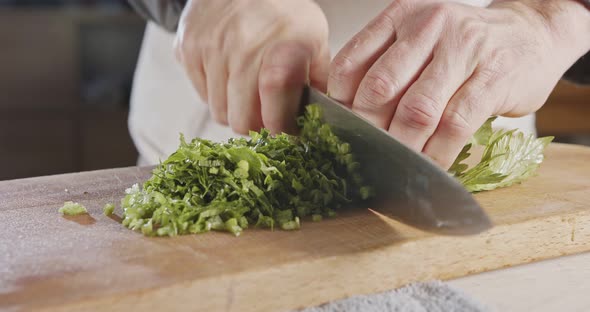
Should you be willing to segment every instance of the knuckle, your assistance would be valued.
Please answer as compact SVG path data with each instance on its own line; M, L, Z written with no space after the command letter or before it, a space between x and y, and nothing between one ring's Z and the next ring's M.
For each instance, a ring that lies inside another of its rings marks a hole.
M416 29L406 29L402 27L405 36L407 36L413 40L423 40L430 37L440 29L444 27L451 20L455 14L451 4L445 2L432 4L424 10L419 19L419 27Z
M402 104L400 106L400 116L403 124L409 127L417 129L425 129L434 130L436 127L440 116L441 104L432 97L420 93L416 93L409 98L406 105Z
M350 79L354 74L354 64L350 57L344 54L338 54L334 59L330 65L329 75L329 79L338 82L346 81Z
M295 41L282 41L279 43L272 46L266 51L265 56L266 58L270 58L271 64L275 64L279 65L286 64L290 64L289 58L293 57L294 51L305 51L309 52L317 50L314 48L320 45L318 41L307 41L303 42L293 40Z
M476 74L472 79L477 86L481 89L485 89L489 87L498 81L504 79L502 76L503 66L499 63L492 62L485 65L479 68Z
M190 55L190 51L189 47L191 44L189 43L191 40L181 37L177 37L177 38L174 43L174 50L176 55L179 60L183 61L187 60L186 55Z
M414 0L398 0L396 1L392 1L390 5L388 6L387 11L389 12L393 12L398 11L403 13L410 12L412 11L415 6L416 8L417 2Z
M511 52L506 49L502 48L496 48L492 50L485 63L485 67L488 73L493 73L496 75L500 73L501 71L509 66L510 59L509 54Z
M482 89L488 88L491 84L499 78L499 72L498 68L492 67L486 67L482 69L478 72L478 73L473 79L476 84Z
M263 35L259 32L253 32L252 30L251 19L235 18L227 21L225 25L221 25L214 30L212 38L216 38L217 41L215 46L229 52L233 52L233 50L237 48L241 49L251 47L257 43L268 39L268 35ZM274 19L272 27L278 35L283 29L289 29L289 21L279 18L275 20Z
M311 54L308 47L296 42L285 42L287 43L278 44L270 48L264 53L262 63L259 70L259 87L261 91L273 90L301 86L307 81L307 71L302 68L305 68L305 63L309 61ZM299 57L293 57L294 50L299 52Z
M461 139L469 137L472 132L472 128L470 123L472 112L471 106L467 105L461 110L456 109L448 112L443 117L440 124L441 130L445 132L450 138L454 138Z
M189 64L193 63L196 58L195 55L201 55L203 44L195 38L184 36L177 36L174 42L174 52L176 57L180 62L185 64Z
M276 65L274 66L269 66L261 69L259 79L259 88L261 92L266 92L274 90L288 88L294 84L294 79L292 79L292 74L290 69L284 66Z
M182 40L181 38L177 36L174 41L173 44L173 49L175 56L176 60L181 63L183 63L183 59L182 46Z
M395 97L396 92L399 88L399 83L390 75L382 71L370 71L366 76L359 91L362 98L363 108L372 109L380 109Z
M454 5L450 3L444 2L433 4L430 8L428 16L426 20L427 24L434 26L438 26L446 20L450 18L454 15Z
M376 33L380 32L387 31L393 32L396 28L394 19L391 15L391 12L388 10L386 10L376 18L371 21L367 26L366 30L372 33Z
M197 40L193 37L189 36L188 37L186 33L183 33L179 35L178 34L176 42L176 46L175 46L178 51L184 54L189 53L195 50L197 46Z
M467 46L476 45L480 44L486 38L488 38L488 27L481 21L474 19L469 19L462 23L461 35L461 39L462 44Z

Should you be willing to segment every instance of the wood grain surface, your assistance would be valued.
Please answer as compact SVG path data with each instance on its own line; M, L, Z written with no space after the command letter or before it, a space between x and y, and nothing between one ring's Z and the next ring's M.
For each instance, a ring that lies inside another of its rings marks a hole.
M417 231L366 209L343 212L338 217L317 223L303 222L301 230L293 232L248 229L239 239L226 233L212 233L171 238L148 238L124 228L113 218L102 215L102 206L109 202L118 203L126 187L149 177L149 168L125 168L0 182L0 263L0 309L93 310L110 311L141 310L270 311L294 309L356 294L370 293L394 288L413 281L451 278L590 250L590 148L553 144L547 149L547 157L537 176L520 185L476 195L477 199L491 216L496 227L480 235L469 237L442 237ZM90 215L66 218L56 212L66 200L78 201L88 208Z

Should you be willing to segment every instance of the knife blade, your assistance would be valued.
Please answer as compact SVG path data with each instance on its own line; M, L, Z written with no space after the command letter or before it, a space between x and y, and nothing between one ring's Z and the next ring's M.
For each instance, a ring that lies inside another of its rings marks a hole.
M455 179L428 158L411 150L382 129L376 127L346 107L313 88L305 87L303 92L301 106L316 104L320 106L323 112L323 121L329 124L334 133L344 141L349 143L355 156L361 165L363 175L367 182L375 188L376 197L369 203L369 207L396 220L424 231L446 235L469 235L476 234L491 228L492 224L489 218L470 193Z

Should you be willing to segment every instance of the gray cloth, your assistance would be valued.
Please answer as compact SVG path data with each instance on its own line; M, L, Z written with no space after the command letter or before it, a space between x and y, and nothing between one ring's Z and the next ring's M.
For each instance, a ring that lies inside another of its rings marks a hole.
M331 302L326 304L301 310L300 312L401 312L477 312L491 311L491 309L475 301L461 291L445 283L438 281L411 284L396 290L376 294L355 296L348 298Z

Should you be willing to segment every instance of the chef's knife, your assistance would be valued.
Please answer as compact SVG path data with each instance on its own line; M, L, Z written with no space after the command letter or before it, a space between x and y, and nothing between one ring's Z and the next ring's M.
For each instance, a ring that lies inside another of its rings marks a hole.
M360 162L363 175L369 184L375 188L376 196L370 204L371 208L385 215L422 230L439 234L452 235L467 235L479 233L491 227L491 223L488 217L468 191L446 172L422 155L411 150L381 129L376 127L344 106L314 88L305 87L302 98L302 106L315 103L322 108L324 122L328 123L335 134L344 141L349 143L356 158Z

